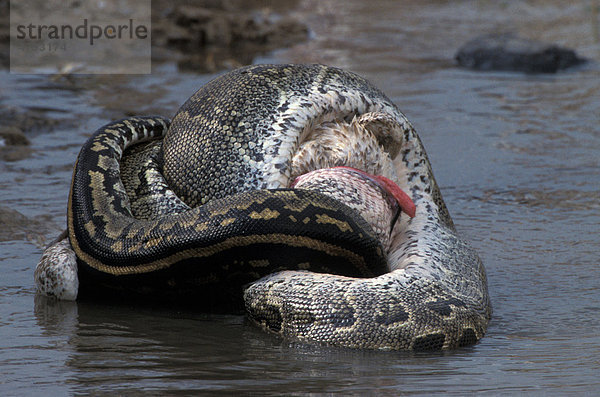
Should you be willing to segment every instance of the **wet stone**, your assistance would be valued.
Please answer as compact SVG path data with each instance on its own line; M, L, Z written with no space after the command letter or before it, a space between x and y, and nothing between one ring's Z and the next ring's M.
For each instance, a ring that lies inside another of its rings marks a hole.
M52 222L51 217L43 215L34 218L30 218L19 212L11 208L0 205L0 225L3 225L0 229L0 241L12 241L25 240L32 241L41 248L47 243L45 236L54 234L59 229Z
M16 127L2 127L0 130L0 160L9 161L17 161L26 158L31 154L32 150L29 146L30 142L20 129Z
M483 71L509 71L531 73L554 73L584 63L585 59L579 57L573 50L555 45L522 38L510 33L490 34L479 36L468 42L459 49L455 56L458 65L466 68Z
M7 146L25 146L31 144L20 128L12 126L9 127L0 127L0 147Z
M174 50L177 54L179 68L202 72L211 72L226 68L233 68L246 64L250 64L256 55L276 49L290 46L308 39L308 28L304 22L288 14L296 4L292 1L285 6L275 4L269 7L262 7L258 4L254 5L239 1L217 2L205 0L192 3L181 1L157 1L153 3L153 27L152 31L153 55L162 53L164 59L173 59L168 51ZM167 51L154 51L160 48Z

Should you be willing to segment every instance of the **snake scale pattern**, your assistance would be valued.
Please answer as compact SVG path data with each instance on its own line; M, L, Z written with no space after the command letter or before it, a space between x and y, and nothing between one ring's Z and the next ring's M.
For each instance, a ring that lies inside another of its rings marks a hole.
M49 295L58 268L66 264L78 274L79 296L125 294L162 299L182 299L203 307L242 307L256 323L287 338L354 348L431 350L454 348L474 344L484 335L491 315L485 270L479 256L458 235L444 203L420 139L407 119L382 92L354 73L321 65L258 65L234 70L206 84L183 105L171 123L162 117L128 118L102 127L85 143L75 166L68 207L68 237L47 248L35 274L39 290ZM387 253L369 224L352 208L320 192L288 188L298 172L297 155L323 146L316 137L319 125L352 121L371 114L384 116L369 127L378 155L390 165L383 173L411 196L417 209L414 217L401 216L396 224L392 247Z

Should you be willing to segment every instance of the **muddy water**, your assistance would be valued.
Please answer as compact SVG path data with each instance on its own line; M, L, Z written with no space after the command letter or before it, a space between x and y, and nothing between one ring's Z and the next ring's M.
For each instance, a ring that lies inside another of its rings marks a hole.
M369 1L304 2L298 12L305 14L313 32L311 41L258 58L255 62L321 62L348 68L365 76L381 88L399 105L421 134L445 198L460 232L476 247L486 264L494 313L487 336L475 347L439 354L356 351L294 344L263 333L238 316L209 316L188 311L47 301L35 297L32 274L43 245L63 228L71 167L79 148L91 131L108 121L131 113L172 115L189 94L213 76L181 73L170 63L155 65L152 75L133 77L71 77L51 80L43 76L20 76L0 72L0 106L13 112L7 123L20 114L39 121L26 135L31 142L29 154L17 161L0 161L0 358L0 395L112 394L271 393L341 392L345 394L413 394L486 392L492 394L593 394L600 390L600 260L600 68L595 64L554 76L473 72L457 69L451 60L456 48L480 32L514 30L526 36L574 47L585 57L600 60L597 23L590 2L530 1L493 2L485 1Z

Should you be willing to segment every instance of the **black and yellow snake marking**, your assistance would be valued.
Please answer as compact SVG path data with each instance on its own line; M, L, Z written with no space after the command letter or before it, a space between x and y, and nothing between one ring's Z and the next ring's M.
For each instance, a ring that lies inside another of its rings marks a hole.
M121 156L129 144L161 137L168 127L168 120L156 117L126 119L103 126L84 144L75 166L68 208L68 223L69 239L78 259L83 279L98 278L107 290L118 288L141 293L152 290L154 295L193 295L193 290L218 281L222 288L237 291L241 300L242 285L281 269L302 269L361 277L370 277L387 271L386 258L380 243L364 220L350 208L318 192L288 189L248 191L212 200L203 206L180 213L148 220L134 218L119 172ZM153 287L144 284L143 274ZM270 266L255 266L259 262Z
M422 143L406 118L382 92L352 73L320 65L260 65L240 69L221 76L202 88L183 105L171 124L159 117L126 119L104 126L85 144L76 163L68 206L68 237L77 260L81 296L93 292L106 295L116 291L161 298L200 296L189 303L200 307L242 301L251 319L267 329L289 338L357 348L402 349L446 349L473 344L484 335L491 313L485 270L477 254L457 234L436 183ZM415 218L400 217L387 256L369 226L354 210L318 192L287 189L299 162L305 167L322 164L344 165L366 169L374 157L386 176L411 195L417 209ZM338 138L343 146L349 137L331 132L328 139L320 126L340 125L367 117L358 139L373 142L363 147L376 152L351 155L364 149L360 144L334 150L324 146ZM35 274L40 290L50 284L47 270L71 261L70 245L62 241L47 250ZM122 184L148 160L156 164L136 186ZM154 139L138 160L123 151L132 144ZM297 159L297 153L310 157L315 148L328 159Z

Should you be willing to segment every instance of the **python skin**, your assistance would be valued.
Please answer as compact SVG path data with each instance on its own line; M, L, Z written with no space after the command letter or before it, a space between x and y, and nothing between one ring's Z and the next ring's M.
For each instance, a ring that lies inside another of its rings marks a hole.
M356 348L428 350L453 348L475 344L485 333L491 312L484 266L475 251L458 236L434 178L422 143L408 120L382 92L354 73L320 65L260 65L241 68L216 78L193 95L178 112L171 123L161 117L127 118L100 128L85 144L75 166L68 207L68 237L48 247L35 273L40 292L61 297L126 295L149 299L182 300L201 308L243 306L251 319L268 330L293 339ZM415 217L400 215L386 248L358 209L318 191L288 188L297 176L315 169L342 165L384 175L410 195L416 207ZM64 285L71 281L76 270L79 285L66 294Z

